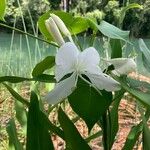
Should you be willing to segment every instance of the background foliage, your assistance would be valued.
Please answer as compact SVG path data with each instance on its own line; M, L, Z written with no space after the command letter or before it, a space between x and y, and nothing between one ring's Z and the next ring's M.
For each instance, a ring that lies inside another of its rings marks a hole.
M150 25L149 27L150 21L150 10L149 8L150 4L150 0L132 0L128 1L116 0L101 0L103 1L95 0L54 0L8 0L8 7L7 7L5 20L6 20L8 24L12 26L16 18L16 27L23 29L22 19L22 15L23 13L23 18L26 25L27 31L31 33L33 32L32 24L36 25L38 19L44 12L50 10L48 9L55 10L63 10L68 11L76 15L94 16L97 20L99 20L103 19L110 23L115 25L118 26L118 21L121 9L131 3L137 3L143 6L143 9L136 9L128 10L123 23L122 25L122 29L131 31L131 35L137 37L149 37L150 35ZM31 15L33 21L31 24L31 20Z

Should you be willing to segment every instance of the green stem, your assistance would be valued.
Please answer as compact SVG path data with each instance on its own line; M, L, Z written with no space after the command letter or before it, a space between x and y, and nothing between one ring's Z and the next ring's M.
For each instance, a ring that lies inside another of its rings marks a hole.
M23 31L14 27L12 27L8 25L1 23L0 22L0 26L2 26L12 30L14 30L23 34L27 35L31 37L39 40L54 46L57 47L59 47L57 44L50 42L41 38L35 36L29 33Z

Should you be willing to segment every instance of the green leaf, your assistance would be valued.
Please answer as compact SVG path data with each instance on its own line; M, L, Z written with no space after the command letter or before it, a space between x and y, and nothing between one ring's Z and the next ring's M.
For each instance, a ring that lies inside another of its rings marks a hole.
M54 75L41 74L41 75L36 76L30 80L35 81L36 81L50 83L55 83L56 82L55 77Z
M97 26L97 22L96 18L86 18L88 22L90 28L94 30L96 33L98 30Z
M19 141L17 134L16 127L14 119L10 119L8 123L7 124L6 128L9 138L9 147L10 149L19 150L23 150L23 148L20 142Z
M121 58L122 56L122 50L121 41L118 39L110 39L111 51L111 58Z
M119 81L121 84L122 88L126 89L125 90L136 98L136 100L140 101L144 106L149 107L150 107L150 90L145 87L149 87L150 85L150 84L149 84L145 82L143 82L129 78L121 78L115 77L115 79ZM145 92L142 91L144 90Z
M110 148L111 148L115 140L115 138L119 128L118 119L118 108L121 100L123 96L125 91L123 90L122 90L118 92L115 92L114 103L113 101L112 107L110 113L110 125L111 123L110 128Z
M8 85L4 83L3 84L11 94L15 99L24 104L27 106L29 106L29 102L21 96L14 90Z
M4 76L0 77L0 83L3 82L17 83L25 81L29 81L32 79L22 77L12 76Z
M97 28L101 31L99 32L103 32L101 33L108 37L114 39L119 39L123 40L127 42L129 39L129 31L124 31L118 28L113 25L112 25L105 21L101 21L100 25L97 25Z
M39 102L37 96L33 91L31 94L30 105L28 114L27 123L27 140L26 149L29 150L54 150L53 144L51 140L50 134L47 126L45 122L43 122L40 109L39 108Z
M38 21L38 25L41 32L47 40L52 41L53 39L52 37L46 28L45 24L45 20L49 18L50 17L50 13L54 13L55 15L59 16L71 33L72 34L77 34L82 32L86 30L89 26L87 19L80 17L75 17L68 13L61 11L48 11L48 12L41 16Z
M101 90L102 95L101 95L92 87L84 81L79 78L77 85L77 87L73 93L68 97L69 102L72 108L86 123L90 131L94 125L99 119L102 114L107 110L109 106L112 101L112 95L110 92L102 91Z
M50 122L50 121L46 115L41 111L41 122L45 122L45 123L50 131L54 133L60 137L64 140L65 140L64 133L62 130Z
M127 6L122 8L121 12L120 13L119 20L119 24L122 24L127 11L130 9L137 8L142 9L143 7L137 3L132 3Z
M55 64L55 57L53 56L49 56L47 57L35 66L35 67L32 72L32 76L36 76L40 75L46 70L52 68Z
M80 17L75 17L71 25L67 27L70 28L71 32L71 34L75 35L84 31L88 29L89 28L89 24L87 20L87 19Z
M150 55L150 51L142 39L139 39L139 47L142 53L142 59L144 67L148 70L146 71L149 71L150 73L150 59L149 61Z
M69 149L74 150L91 150L91 148L89 146L81 136L78 131L74 125L68 117L63 111L60 107L58 113L58 119L63 130L64 131L66 144L68 146L65 146Z
M124 146L122 150L133 150L134 146L140 135L142 131L142 127L143 128L141 123L136 126L132 127L132 128L129 133Z
M150 141L149 143L150 137L150 130L148 126L146 121L143 121L143 150L149 150L150 148Z
M27 122L27 113L25 109L23 104L20 102L16 100L15 103L15 105L16 117L18 121L23 129L24 133L26 132Z
M147 120L149 120L144 116L144 112L143 114L144 110L143 108L140 104L139 102L138 105L139 111L140 113L142 118L143 130L143 138L142 136L143 144L143 150L149 150L150 148L150 141L149 143L150 135L150 130L147 124ZM148 108L148 112L150 115L150 111Z
M6 0L1 0L0 5L0 20L4 21L4 18L6 6Z
M54 77L54 75L41 74L36 76L35 76L32 78L27 78L15 76L4 76L0 77L0 83L5 82L14 83L18 83L26 81L37 81L51 83L55 83L56 81Z
M140 122L139 124L133 127L132 128L129 133L126 140L125 144L122 150L133 150L134 146L136 143L143 129L143 122ZM145 116L146 120L148 120L150 115L150 111L149 108L146 112Z

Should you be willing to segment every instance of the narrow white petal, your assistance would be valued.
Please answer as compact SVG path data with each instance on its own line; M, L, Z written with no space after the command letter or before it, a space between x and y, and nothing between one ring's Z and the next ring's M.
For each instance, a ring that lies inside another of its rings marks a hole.
M94 84L98 89L102 90L105 89L107 91L115 91L120 90L121 86L120 88L120 84L111 77L106 74L102 73L98 75L97 74L93 74L87 73L86 74L91 81L93 85Z
M57 81L59 80L65 75L72 72L75 68L74 69L76 62L77 64L77 60L78 54L79 52L77 48L73 43L69 42L65 43L65 44L61 46L56 55L56 65L55 74Z
M123 74L127 74L136 70L136 65L135 61L131 58L116 58L114 59L106 60L107 63L110 64L114 65L115 69L113 72L113 73L123 75Z
M68 97L73 91L76 87L76 76L77 76L74 72L70 77L56 84L55 88L51 91L49 92L45 98L48 103L51 104L56 104Z
M80 53L78 58L79 68L80 66L79 70L82 71L86 71L94 74L98 74L102 72L100 68L98 66L100 61L100 57L97 51L94 47L91 47L84 50L84 51Z

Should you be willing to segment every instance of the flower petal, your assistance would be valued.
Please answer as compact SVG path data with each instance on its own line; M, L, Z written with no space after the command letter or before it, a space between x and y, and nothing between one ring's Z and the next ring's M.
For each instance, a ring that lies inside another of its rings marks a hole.
M80 70L84 72L85 71L95 74L98 74L102 72L98 65L99 65L100 59L100 57L97 51L94 47L91 47L84 50L84 51L79 54L78 61L80 68Z
M79 52L76 46L72 43L70 42L65 43L63 46L61 46L56 55L56 65L55 76L57 81L58 81L65 75L74 71L74 67L77 62L77 59Z
M136 70L136 65L135 61L131 58L116 58L114 59L106 60L107 63L110 64L114 65L115 69L116 70L111 71L117 75L119 74L120 75L127 74Z
M70 77L62 81L57 84L56 85L54 89L48 93L46 97L45 96L46 101L50 104L56 104L60 102L62 100L63 100L69 96L73 91L76 87L76 76L77 76L74 72Z
M105 89L107 91L116 91L121 89L119 82L116 81L111 77L106 74L102 73L98 75L97 74L93 74L87 73L86 74L91 81L97 88L101 90Z

